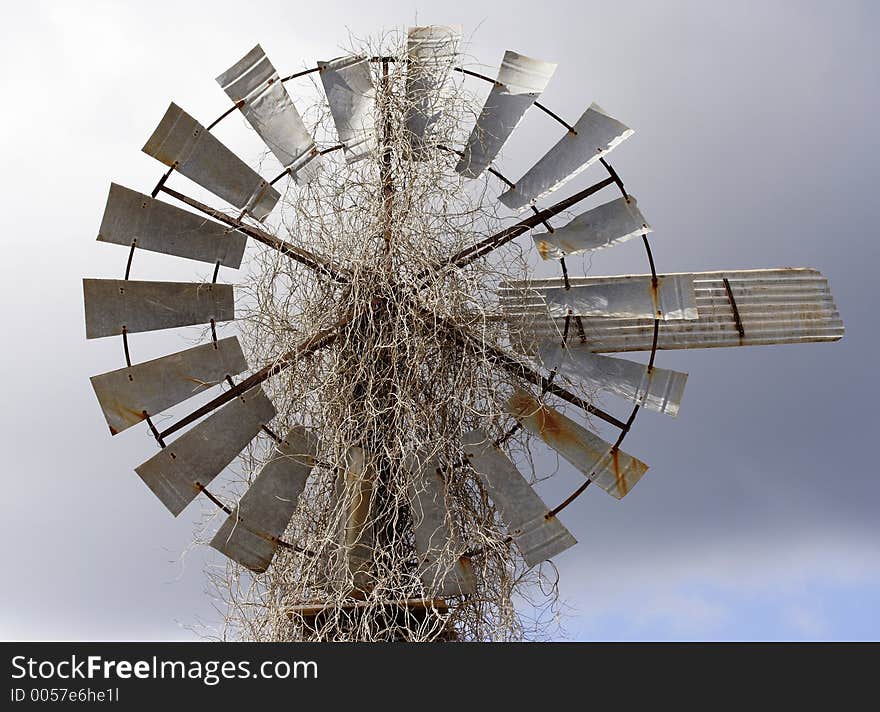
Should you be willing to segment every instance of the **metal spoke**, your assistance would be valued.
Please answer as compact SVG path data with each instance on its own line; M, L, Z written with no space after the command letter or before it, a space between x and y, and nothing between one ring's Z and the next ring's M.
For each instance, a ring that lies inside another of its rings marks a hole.
M622 430L626 428L626 423L554 383L553 379L544 376L500 347L489 343L465 327L451 322L447 319L433 314L425 310L421 310L426 317L443 326L454 340L461 346L472 345L489 354L499 366L513 375L541 388L544 393L549 393Z
M339 330L351 322L355 316L347 315L329 327L317 332L303 342L295 349L288 352L204 405L177 421L161 432L160 437L164 438L217 409L247 391L255 387L294 364L300 359L332 343L339 335ZM381 300L376 299L371 303L371 308L376 308Z
M422 271L417 277L421 278L450 266L463 267L477 259L485 256L533 228L585 199L615 182L613 178L609 177L543 210L538 211L533 215L461 251L432 267Z
M228 215L164 185L158 190L215 219L239 230L250 237L272 248L302 264L327 275L336 281L342 282L346 281L346 274L344 269L332 263L329 259L289 243L259 228L249 225L241 220Z

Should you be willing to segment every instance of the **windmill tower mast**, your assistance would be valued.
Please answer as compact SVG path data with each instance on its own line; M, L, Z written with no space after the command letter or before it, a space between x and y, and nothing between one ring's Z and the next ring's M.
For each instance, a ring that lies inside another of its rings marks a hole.
M446 608L443 600L425 599L413 585L413 569L418 559L412 532L413 518L408 505L402 505L400 492L406 491L410 474L404 465L419 453L409 451L392 455L389 443L408 442L409 435L399 416L399 402L409 396L399 393L400 356L394 348L381 348L381 344L394 343L395 322L401 319L399 299L405 287L395 269L395 182L394 167L404 159L397 154L404 129L404 103L394 90L402 75L391 71L391 64L401 66L399 57L383 54L370 58L376 70L375 120L377 143L374 154L378 189L374 194L380 237L373 263L362 271L366 294L380 304L375 310L362 310L363 293L354 285L359 294L351 306L361 315L352 324L346 344L353 357L370 362L370 368L353 387L350 409L359 421L360 442L350 448L349 467L341 474L338 495L343 510L339 557L343 563L343 579L351 590L337 591L339 581L331 581L326 594L327 610L335 610L339 636L344 638L368 616L382 622L393 639L419 639L416 629L437 605Z

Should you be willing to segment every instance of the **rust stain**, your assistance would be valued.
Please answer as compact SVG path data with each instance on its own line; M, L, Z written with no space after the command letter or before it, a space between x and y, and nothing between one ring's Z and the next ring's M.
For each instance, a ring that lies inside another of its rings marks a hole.
M625 473L621 471L619 456L620 454L618 448L613 448L611 452L612 462L614 471L616 487L618 494L622 499L628 492L628 484L626 480Z
M550 253L551 246L548 242L540 239L537 243L537 248L542 259L548 259L549 251Z
M584 446L570 426L565 416L540 404L536 399L524 392L517 392L508 400L508 406L511 412L518 420L527 421L533 424L541 438L550 443L554 443L560 446L569 443L582 447Z
M659 301L659 293L660 279L655 277L651 280L649 289L655 314L658 318L662 317Z
M147 417L143 410L136 410L123 405L119 403L115 403L112 407L108 407L107 412L114 412L121 420L135 424L142 421Z

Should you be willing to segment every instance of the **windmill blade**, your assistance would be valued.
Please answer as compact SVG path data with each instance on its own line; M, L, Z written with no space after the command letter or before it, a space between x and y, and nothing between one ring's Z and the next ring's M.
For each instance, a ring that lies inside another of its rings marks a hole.
M616 277L598 277L570 280L571 288L567 289L556 279L502 282L499 288L499 296L503 308L511 314L538 317L548 314L552 317L564 317L570 313L575 316L659 318L665 320L696 320L698 314L692 275L670 275L659 277L656 284L650 275L629 275Z
M246 235L231 228L120 185L112 183L97 240L129 247L134 243L139 248L214 264L218 262L222 265L236 269L240 267L247 240Z
M274 407L261 388L255 388L232 401L182 435L135 469L138 475L175 517L200 493L199 485L206 486L259 434L261 426L269 422L276 414Z
M580 214L564 226L557 228L552 232L539 233L531 235L542 259L559 259L567 256L600 249L621 243L637 236L653 231L638 208L636 198L628 195L628 199L621 197Z
M463 451L483 483L510 535L522 554L527 566L532 567L558 554L575 545L577 541L555 516L549 516L549 509L529 484L513 463L488 437L482 430L473 430L462 437Z
M535 102L546 87L558 64L534 59L509 50L504 55L496 81L485 103L464 149L462 157L456 167L457 172L469 178L476 178L488 168L521 121L527 111Z
M525 392L518 391L509 399L508 406L511 413L527 431L541 438L544 442L578 469L593 482L617 499L623 498L635 485L649 467L639 460L617 449L579 424L551 408L547 407Z
M469 560L460 556L450 567L450 558L460 552L450 521L445 493L446 487L437 461L432 459L417 467L412 467L414 477L409 486L409 498L412 512L415 546L420 558L419 575L424 586L428 597L466 595L474 592L475 586L474 574Z
M407 70L405 96L407 107L405 123L411 146L410 158L414 160L424 160L433 153L428 150L430 143L437 142L436 127L442 116L444 102L447 96L449 80L458 51L462 32L461 25L410 27L407 37Z
M149 361L91 377L91 382L111 432L114 435L203 391L215 385L227 377L243 372L248 366L237 338L233 336Z
M303 185L312 180L320 169L322 160L313 139L280 79L277 72L259 44L215 80L237 106L267 147L284 167L290 172L297 184Z
M594 102L574 126L574 132L570 131L547 153L510 189L500 196L499 200L508 208L519 210L526 208L533 202L556 190L609 152L632 134L633 130L607 114Z
M83 279L85 309L86 335L88 339L119 335L126 331L130 333L157 330L189 325L234 320L234 298L232 285L195 283L103 279Z
M838 341L844 334L844 327L825 278L815 269L784 268L776 269L688 273L693 278L699 319L686 322L664 322L658 333L658 349L708 348L774 344ZM582 320L585 344L571 347L588 349L596 353L611 352L650 351L653 340L653 321L648 319L587 317ZM557 339L562 330L562 320L554 321L521 314L522 309L514 308L510 317L513 331L529 338ZM730 287L729 295L724 282L726 278ZM571 280L575 284L582 280Z
M212 539L211 546L236 562L257 573L267 571L278 545L277 540L286 530L313 467L316 450L316 440L304 427L296 426L290 430L282 443L276 444L272 457L262 468L235 508Z
M258 220L263 220L272 210L280 197L279 193L244 162L193 118L172 102L158 126L143 148L144 152L177 171L237 208L245 210Z
M376 142L375 119L373 112L375 97L375 88L372 81L368 57L342 57L326 62L318 62L322 82L337 131L339 141L344 147L345 158L348 163L353 163L366 157L375 149Z
M554 370L574 382L584 382L591 388L610 392L634 402L645 408L673 416L678 415L688 374L654 366L649 369L646 365L624 359L597 355L586 349L568 347L556 342L545 341L540 345L539 356L547 370Z

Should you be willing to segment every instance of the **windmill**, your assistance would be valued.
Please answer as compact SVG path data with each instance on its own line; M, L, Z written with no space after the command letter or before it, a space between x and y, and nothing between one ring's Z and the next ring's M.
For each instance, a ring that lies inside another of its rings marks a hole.
M232 105L206 127L173 102L142 149L167 168L149 194L112 184L97 239L128 248L123 279L84 279L86 338L121 337L125 366L91 380L112 435L144 422L160 450L134 471L174 517L200 498L221 510L209 544L232 561L223 576L235 636L259 639L372 640L500 639L521 637L524 625L512 602L516 593L543 576L541 565L577 543L558 515L592 485L621 500L649 468L621 447L642 409L673 416L679 411L687 375L654 364L661 350L839 340L844 330L825 279L812 268L658 274L649 240L652 229L607 156L634 131L594 103L572 125L538 101L557 65L507 51L494 78L461 66L461 27L431 25L358 47L349 54L282 77L258 45L216 79ZM495 164L527 111L545 114L554 132L545 155L515 181ZM522 470L533 453L549 449L571 463L584 477L561 504L545 503ZM640 239L648 265L642 274L572 277L566 259ZM143 281L132 278L133 259L141 249L214 266L211 281ZM279 169L268 181L211 132L236 113L252 128ZM205 342L146 362L133 361L131 334L203 324ZM300 114L292 87L310 82L323 95ZM535 279L528 264L533 253L561 269L556 279ZM601 179L564 197L551 196L588 168ZM226 204L215 208L190 194L194 184ZM202 392L213 396L179 416L167 417ZM242 271L235 286L219 282L220 268ZM604 407L605 393L627 404L621 416ZM223 485L230 464L239 461L240 477ZM647 353L646 363L607 353ZM489 85L484 98L472 86Z

